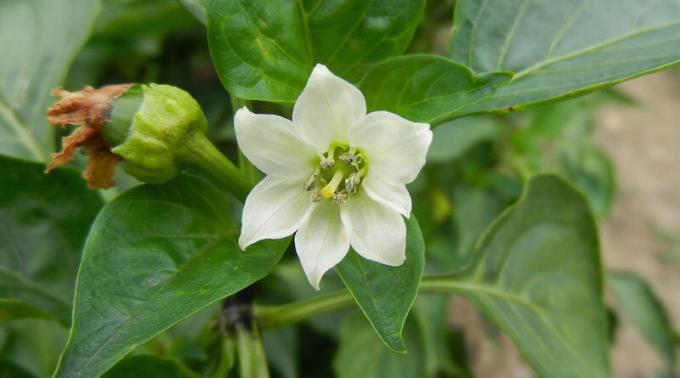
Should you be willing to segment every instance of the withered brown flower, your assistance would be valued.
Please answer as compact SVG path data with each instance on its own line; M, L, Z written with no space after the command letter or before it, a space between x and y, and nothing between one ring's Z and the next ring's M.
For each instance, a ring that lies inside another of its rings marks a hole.
M62 138L62 151L53 154L45 172L46 173L73 160L76 149L82 146L84 153L90 158L83 176L91 189L110 188L115 184L113 179L116 165L121 160L118 156L112 153L110 144L106 141L101 132L101 127L110 119L112 102L135 84L122 84L118 85L111 85L96 89L88 86L79 91L71 92L59 88L54 90L52 94L61 98L58 102L47 111L47 119L51 124L63 127L70 125L78 126L71 135Z

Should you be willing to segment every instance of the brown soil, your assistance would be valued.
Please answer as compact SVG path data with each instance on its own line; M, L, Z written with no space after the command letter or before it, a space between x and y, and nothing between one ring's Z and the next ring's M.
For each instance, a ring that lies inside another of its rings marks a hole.
M680 234L680 94L677 78L666 71L621 84L620 88L640 101L640 107L613 107L604 110L601 115L598 140L611 156L617 169L619 191L611 218L602 226L602 241L605 265L610 268L623 269L635 272L647 279L666 307L676 327L680 325L680 267L669 263L662 258L672 246L660 234L669 234L677 239ZM616 345L612 353L612 364L616 378L648 377L663 368L663 363L655 352L634 329L625 325L619 329Z

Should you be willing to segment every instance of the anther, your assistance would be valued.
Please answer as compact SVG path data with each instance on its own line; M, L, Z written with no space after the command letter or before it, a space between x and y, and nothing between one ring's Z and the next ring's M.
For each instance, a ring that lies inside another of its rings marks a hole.
M356 192L358 187L361 182L361 175L356 172L351 174L350 175L346 180L345 178L345 187L348 193L354 193Z
M319 168L317 167L313 175L309 176L304 182L303 185L303 189L306 191L310 191L315 187L317 182L319 178Z
M348 197L348 193L346 192L338 192L333 195L332 202L335 205L341 205L345 203L347 201Z
M312 175L305 180L303 184L303 189L306 191L310 191L315 187L316 181L318 176L315 174L313 175Z
M355 162L356 156L354 153L350 152L344 152L337 158L343 162L349 165L353 165Z
M324 154L320 154L320 165L322 169L326 170L332 168L335 164L334 158L332 154L331 154L327 156Z
M324 198L328 199L332 198L339 185L342 181L343 177L343 171L336 171L333 176L330 182L322 188L320 189L320 193Z
M319 189L315 189L312 194L312 202L316 203L321 201L324 200L324 197Z

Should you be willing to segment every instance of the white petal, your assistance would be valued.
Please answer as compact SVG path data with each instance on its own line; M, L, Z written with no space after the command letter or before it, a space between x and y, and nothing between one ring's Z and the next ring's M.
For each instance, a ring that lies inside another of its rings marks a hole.
M309 217L297 232L295 238L296 250L306 275L310 283L315 289L319 291L319 284L323 274L336 265L342 260L348 251L350 243L341 221L339 208L328 201L324 201L316 205Z
M366 106L364 96L355 86L331 73L325 66L317 64L312 72L304 89L295 104L292 117L294 126L298 134L302 136L320 152L325 152L333 142L344 143L348 142L348 130L366 115Z
M236 136L239 146L245 155L255 166L268 175L280 177L294 177L299 178L310 175L313 170L314 159L318 156L315 149L303 141L296 133L290 121L277 115L255 114L244 107L237 111L234 122Z
M409 219L412 205L410 195L404 184L395 184L382 179L376 175L368 175L361 185L363 187L370 198L387 206L398 212Z
M427 151L432 141L432 133L428 124L412 122L392 113L381 111L376 111L368 114L350 133L350 145L363 149L369 168L368 175L377 175L396 184L404 184L412 182L417 176L425 163Z
M369 198L363 191L361 191L341 206L341 217L352 246L356 252L367 259L391 266L400 266L405 259L405 249L406 229L404 220L399 213Z
M281 179L267 176L247 196L243 210L241 234L239 238L239 246L243 249L256 242L265 239L279 239L290 235L297 230L307 217L312 208L312 202L309 192L304 191L300 182Z

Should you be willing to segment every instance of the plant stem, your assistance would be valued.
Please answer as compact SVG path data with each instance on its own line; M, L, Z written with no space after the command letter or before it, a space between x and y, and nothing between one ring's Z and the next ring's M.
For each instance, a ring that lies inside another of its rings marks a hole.
M300 301L277 306L255 307L255 315L256 323L262 328L273 328L301 321L311 317L338 310L351 306L355 302L348 290L339 290L337 291Z
M209 141L205 135L201 134L194 134L192 138L187 138L187 143L184 147L183 161L190 163L200 168L213 177L218 183L226 186L239 200L244 201L246 197L252 188L252 184L234 164L226 157Z
M344 289L315 297L295 302L274 306L260 306L255 308L255 315L256 323L262 328L273 328L295 323L309 318L350 307L355 303L353 298L348 290ZM461 281L456 280L454 275L441 276L424 277L419 288L419 294L428 293L442 293L451 294L480 289L476 285Z

